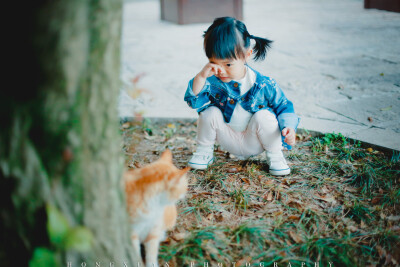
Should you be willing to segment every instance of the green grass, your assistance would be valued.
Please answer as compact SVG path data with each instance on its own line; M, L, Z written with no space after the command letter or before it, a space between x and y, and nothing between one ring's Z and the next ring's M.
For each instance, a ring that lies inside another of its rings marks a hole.
M183 209L182 214L195 214L196 218L200 220L202 215L207 214L208 214L214 210L215 210L213 203L209 200L201 198L195 198L188 201L187 202L187 206Z
M228 243L222 230L216 227L207 227L200 229L192 229L190 235L181 242L170 246L161 246L160 253L160 257L164 262L168 262L174 259L174 262L179 266L190 264L190 262L203 262L211 260L225 262L231 258L229 256L226 251L228 247Z
M233 203L235 208L238 209L246 211L249 205L250 194L246 191L241 188L237 189L234 189L231 193L230 191L229 195L231 198L232 203Z
M360 142L350 140L338 132L317 137L300 136L301 141L292 150L284 152L291 168L291 175L284 177L275 177L270 175L263 155L247 161L228 158L224 151L216 150L217 161L206 171L190 171L189 176L189 189L186 199L178 204L179 214L177 224L167 241L160 245L160 262L168 262L170 266L186 266L195 261L200 266L207 261L211 267L221 263L229 267L236 261L241 267L251 262L251 266L274 266L274 262L281 266L313 266L317 262L321 266L350 266L393 266L400 261L400 218L400 152L388 155L370 148L363 148ZM167 139L174 155L175 164L180 168L185 167L194 147L194 142L187 142L183 138L194 139L196 128L194 124L175 123L175 128L145 122L144 126L126 129L124 135L127 166L144 165L143 157L150 162L159 157L153 151L163 151ZM134 155L129 148L136 139L138 132L150 134L149 129L153 135L151 139L141 139ZM174 239L174 234L185 233L185 238Z

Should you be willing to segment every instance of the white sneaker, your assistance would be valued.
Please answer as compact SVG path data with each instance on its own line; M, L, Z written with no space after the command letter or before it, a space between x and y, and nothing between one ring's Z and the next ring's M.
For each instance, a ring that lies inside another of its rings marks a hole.
M268 151L267 150L266 155L267 162L269 166L269 172L273 175L277 176L281 176L290 174L290 169L286 162L286 161L282 152L283 151L273 152Z
M204 170L202 169L207 169L208 166L213 163L214 159L213 154L214 147L212 146L208 147L202 146L198 146L196 151L191 158L188 163L189 166L194 169L199 169Z

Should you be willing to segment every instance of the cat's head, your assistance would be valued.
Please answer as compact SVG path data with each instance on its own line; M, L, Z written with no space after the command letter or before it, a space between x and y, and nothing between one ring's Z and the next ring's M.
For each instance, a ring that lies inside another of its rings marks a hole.
M172 160L172 154L170 150L166 149L162 154L158 161L161 168L165 168L167 174L165 180L169 194L169 199L172 201L176 201L183 198L187 192L188 184L187 177L187 173L190 169L190 166L183 169L179 169L174 166Z
M172 152L168 149L162 153L160 158L152 163L137 169L126 171L124 177L126 194L132 197L136 195L145 195L150 196L158 194L163 194L166 198L166 202L175 202L178 200L183 198L188 188L187 173L190 167L187 167L181 170L174 166L172 160Z

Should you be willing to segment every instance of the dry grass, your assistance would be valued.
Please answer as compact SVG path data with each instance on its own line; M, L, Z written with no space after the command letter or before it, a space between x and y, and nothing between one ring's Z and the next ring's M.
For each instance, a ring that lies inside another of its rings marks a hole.
M269 175L263 154L243 162L218 149L214 152L218 160L207 171L191 171L189 178L189 190L185 200L178 204L180 214L176 226L160 249L160 263L168 262L169 266L183 266L193 262L200 267L207 261L211 267L221 263L225 266L244 266L248 263L255 266L273 266L274 262L281 266L300 266L303 261L308 267L317 262L322 266L355 266L395 266L400 264L400 164L399 153L395 153L389 158L381 152L352 143L340 134L332 134L313 138L309 135L298 135L298 143L292 151L284 151L292 171L291 175L281 178ZM152 124L147 120L140 124L127 123L122 126L127 167L136 168L153 161L168 147L173 151L175 165L181 168L185 166L195 146L196 127L193 123Z

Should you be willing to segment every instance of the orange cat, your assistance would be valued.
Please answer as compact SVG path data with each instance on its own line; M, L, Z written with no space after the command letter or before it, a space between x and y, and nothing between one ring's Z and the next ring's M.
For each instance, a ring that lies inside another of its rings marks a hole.
M139 256L141 255L140 250L140 244L143 244L145 248L145 258L146 266L158 266L158 252L159 244L165 237L165 231L171 228L175 225L177 213L175 204L179 199L183 198L187 190L187 181L186 174L190 167L180 170L173 165L171 152L167 149L158 160L142 168L127 171L124 175L128 212L130 216L132 233L131 237L134 248Z

